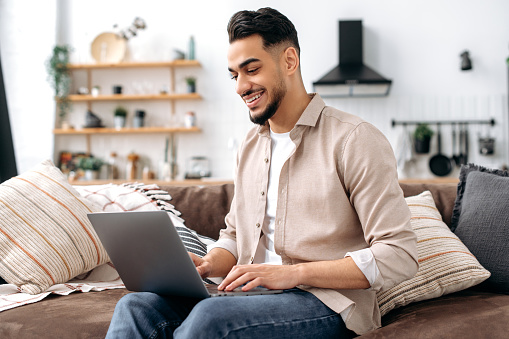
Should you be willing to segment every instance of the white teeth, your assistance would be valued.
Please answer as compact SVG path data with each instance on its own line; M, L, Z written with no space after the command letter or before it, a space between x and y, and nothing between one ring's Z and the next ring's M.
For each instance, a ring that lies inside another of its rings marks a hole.
M251 98L246 100L247 103L250 103L257 99L261 96L261 92L260 94L258 94Z

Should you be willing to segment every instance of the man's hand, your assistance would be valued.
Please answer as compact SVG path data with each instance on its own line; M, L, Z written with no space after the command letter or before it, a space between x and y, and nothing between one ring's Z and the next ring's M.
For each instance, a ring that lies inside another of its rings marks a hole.
M188 252L193 262L196 267L198 272L202 278L206 278L210 275L211 271L211 264L203 259L194 254L190 252Z
M265 264L255 265L242 265L234 266L223 281L218 287L221 290L230 291L244 284L241 290L246 291L258 286L263 286L270 289L289 289L300 285L304 285L322 288L337 289L366 289L370 287L370 283L350 256L345 258L336 260L302 263L294 265L269 265Z
M192 253L188 252L193 262L196 267L198 272L202 278L213 277L221 277L227 275L231 268L235 265L236 261L235 257L229 252L221 248L213 248L208 254L201 258L196 255Z
M262 286L271 289L289 289L299 285L299 268L295 265L274 265L261 264L257 265L242 265L234 266L222 282L218 287L219 290L231 291L236 288L245 284L242 288L243 291L247 291L258 286Z

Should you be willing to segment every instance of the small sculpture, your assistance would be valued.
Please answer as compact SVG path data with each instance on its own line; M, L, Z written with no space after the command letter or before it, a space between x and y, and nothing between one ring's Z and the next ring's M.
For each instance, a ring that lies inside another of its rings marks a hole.
M104 127L104 125L102 125L102 120L95 114L89 110L88 110L86 114L86 123L85 128L91 128Z

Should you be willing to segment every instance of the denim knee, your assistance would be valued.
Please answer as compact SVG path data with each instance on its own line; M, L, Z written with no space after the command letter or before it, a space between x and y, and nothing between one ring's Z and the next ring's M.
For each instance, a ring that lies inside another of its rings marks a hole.
M122 297L117 303L115 308L115 312L122 312L131 310L136 309L148 307L151 304L146 300L150 298L149 293L139 292L141 293L130 293Z
M175 337L182 338L224 338L227 332L224 325L229 319L225 318L225 314L220 310L226 308L224 304L220 308L217 301L224 301L223 298L208 298L201 301L197 304L195 306L187 318L175 332Z

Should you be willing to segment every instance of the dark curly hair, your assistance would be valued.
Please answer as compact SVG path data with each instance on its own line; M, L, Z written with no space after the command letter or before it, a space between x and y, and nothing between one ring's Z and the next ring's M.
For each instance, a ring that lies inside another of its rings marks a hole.
M293 24L287 17L276 10L268 7L266 8L261 8L256 11L250 11L246 10L237 12L231 17L227 27L230 44L237 40L243 39L256 34L260 35L262 39L264 48L267 50L273 47L286 43L296 49L300 57L300 48L296 30Z

